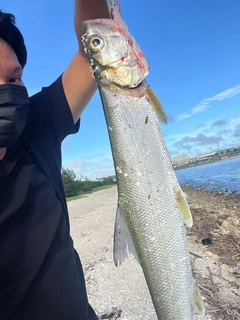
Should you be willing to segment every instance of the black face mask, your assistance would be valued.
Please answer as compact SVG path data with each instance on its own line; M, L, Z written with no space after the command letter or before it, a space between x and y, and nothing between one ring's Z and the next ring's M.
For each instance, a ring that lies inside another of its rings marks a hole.
M0 85L0 147L8 147L15 143L18 139L26 124L27 120L27 116L29 112L29 99L28 94L26 88L21 86L9 84Z

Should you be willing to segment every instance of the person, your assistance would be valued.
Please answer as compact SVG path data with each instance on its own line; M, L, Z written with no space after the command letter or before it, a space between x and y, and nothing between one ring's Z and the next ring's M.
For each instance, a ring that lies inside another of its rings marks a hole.
M82 267L79 257L74 248L69 229L69 219L61 177L61 143L67 135L77 132L79 127L79 118L92 97L96 90L96 84L89 71L89 65L81 45L81 24L83 20L99 18L109 18L108 6L105 0L75 0L74 24L79 46L79 50L64 73L52 84L29 98L22 79L22 72L27 60L27 51L21 34L15 23L15 17L11 14L0 11L0 191L0 320L96 320L97 316L88 302Z

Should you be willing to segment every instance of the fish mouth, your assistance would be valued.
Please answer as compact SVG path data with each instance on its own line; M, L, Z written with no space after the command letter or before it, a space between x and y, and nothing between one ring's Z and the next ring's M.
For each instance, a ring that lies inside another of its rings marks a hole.
M143 81L141 81L137 86L133 87L128 87L128 89L133 90L138 89L142 87Z
M120 84L115 82L111 82L111 84L109 85L116 87L120 89L127 90L134 90L141 89L143 88L143 84L146 82L144 80L142 81L137 85L135 86L129 86L125 85L127 86L120 85ZM101 82L101 79L100 80Z
M134 97L137 98L141 98L145 96L146 96L146 92L147 84L145 80L142 81L136 86L135 87L123 86L116 83L111 83L108 85L113 91L117 95L120 93L126 96Z

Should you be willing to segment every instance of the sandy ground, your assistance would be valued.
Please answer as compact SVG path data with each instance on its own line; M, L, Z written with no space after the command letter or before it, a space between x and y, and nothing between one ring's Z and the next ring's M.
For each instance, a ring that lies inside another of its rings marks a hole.
M143 320L157 320L157 319L141 269L136 261L131 257L117 269L114 264L112 256L114 223L117 203L117 189L115 185L114 187L96 192L85 197L68 203L71 225L71 233L76 249L80 255L85 275L89 300L100 319ZM226 196L222 194L204 191L197 191L192 188L185 188L194 220L194 226L187 231L189 247L194 264L194 274L202 293L206 309L206 315L204 319L212 319L217 320L224 319L240 319L240 203L240 196L234 194ZM201 239L206 236L211 236L212 244L204 246ZM196 315L195 319L202 319Z

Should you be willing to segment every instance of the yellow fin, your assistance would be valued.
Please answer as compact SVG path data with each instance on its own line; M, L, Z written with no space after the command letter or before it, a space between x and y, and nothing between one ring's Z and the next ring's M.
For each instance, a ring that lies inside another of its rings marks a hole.
M167 116L162 106L160 101L153 91L150 86L148 86L146 92L147 90L147 94L151 102L154 109L157 114L160 121L166 124L167 124L168 121Z
M198 285L194 279L193 286L193 299L192 303L193 307L193 311L194 313L196 312L200 314L203 318L205 315L205 310L202 298Z
M180 211L182 218L184 222L188 227L192 227L193 222L192 217L189 206L188 205L186 198L183 192L180 187L181 186L178 186L175 191L175 197L179 206Z

